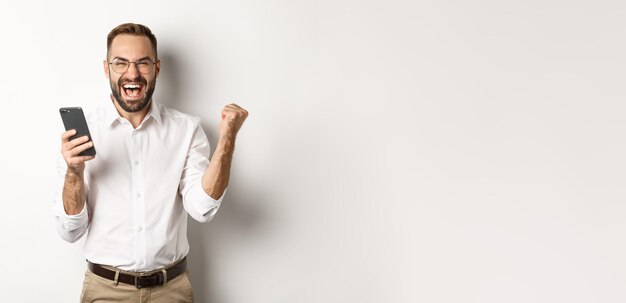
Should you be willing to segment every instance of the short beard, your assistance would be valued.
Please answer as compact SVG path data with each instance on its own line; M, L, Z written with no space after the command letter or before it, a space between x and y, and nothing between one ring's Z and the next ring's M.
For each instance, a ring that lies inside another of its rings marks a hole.
M116 86L113 81L110 81L110 84L113 96L121 108L125 111L130 113L142 111L150 102L155 89L156 79L151 83L149 83L143 78L139 79L145 85L146 93L145 97L138 103L133 106L124 102L121 95L122 83L122 78L120 78Z

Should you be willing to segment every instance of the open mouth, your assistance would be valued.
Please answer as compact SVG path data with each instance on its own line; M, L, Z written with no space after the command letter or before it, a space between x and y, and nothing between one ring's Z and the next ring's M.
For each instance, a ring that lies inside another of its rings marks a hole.
M141 98L142 95L144 90L145 85L138 83L124 83L122 87L123 92L127 98L132 99L136 99Z

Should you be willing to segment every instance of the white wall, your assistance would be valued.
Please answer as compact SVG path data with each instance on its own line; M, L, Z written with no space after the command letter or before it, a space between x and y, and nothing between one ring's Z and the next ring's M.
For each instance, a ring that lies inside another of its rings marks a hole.
M192 279L199 302L241 303L252 302L626 302L625 156L626 6L623 1L462 1L274 0L268 1L212 0L177 3L173 1L3 1L0 5L0 84L2 146L0 164L3 209L0 213L2 239L0 285L3 302L77 302L85 268L81 242L68 245L56 235L50 208L62 125L57 108L77 105L89 110L108 102L109 87L101 69L107 32L120 23L130 21L149 25L158 36L163 70L157 86L156 100L202 117L211 142L215 144L218 112L225 103L235 101L252 113L239 136L230 190L217 217L207 224L190 223Z

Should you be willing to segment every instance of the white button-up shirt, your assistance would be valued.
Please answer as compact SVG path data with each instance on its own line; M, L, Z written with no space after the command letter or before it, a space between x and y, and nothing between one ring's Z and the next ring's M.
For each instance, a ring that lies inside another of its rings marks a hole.
M217 200L210 197L202 188L201 178L209 163L210 147L199 118L184 114L152 101L148 114L135 130L129 121L120 116L112 103L87 115L87 121L97 154L94 160L86 162L84 174L86 206L78 215L67 215L64 209L62 195L67 165L61 156L58 162L58 191L53 202L57 229L63 240L74 242L87 233L84 251L86 258L91 262L113 266L128 271L147 271L166 266L186 256L189 251L187 235L187 214L201 222L209 221L215 214L223 197Z

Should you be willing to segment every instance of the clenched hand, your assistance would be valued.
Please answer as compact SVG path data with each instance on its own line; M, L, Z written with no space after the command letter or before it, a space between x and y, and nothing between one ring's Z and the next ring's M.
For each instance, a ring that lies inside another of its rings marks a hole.
M243 124L246 119L248 115L248 111L233 103L225 106L221 113L221 120L219 128L220 136L228 135L235 136Z

